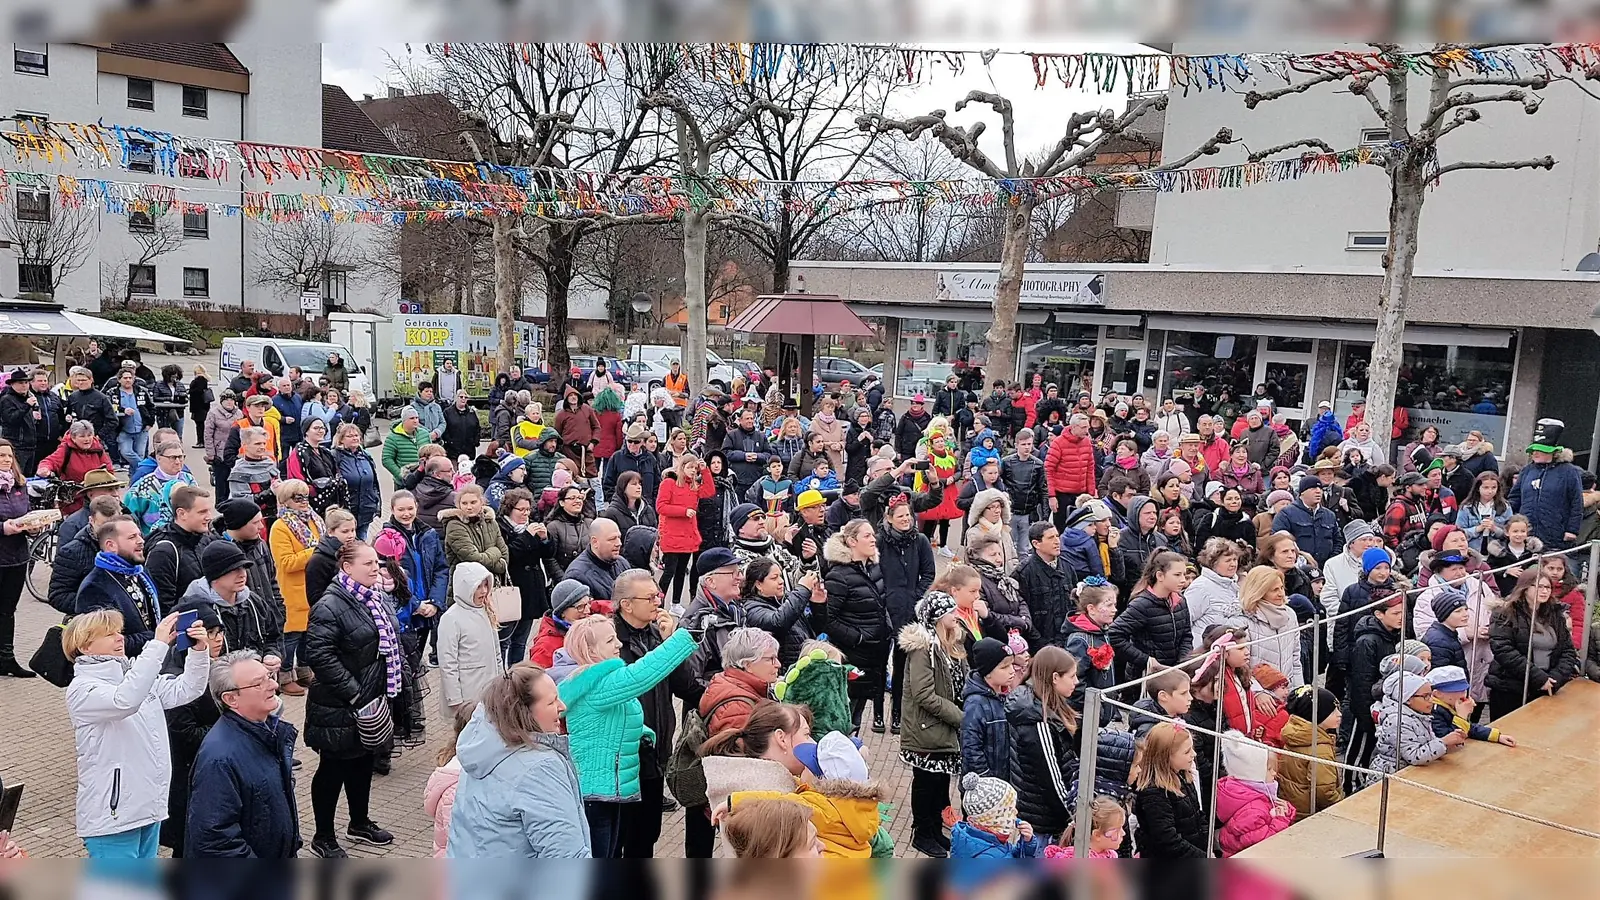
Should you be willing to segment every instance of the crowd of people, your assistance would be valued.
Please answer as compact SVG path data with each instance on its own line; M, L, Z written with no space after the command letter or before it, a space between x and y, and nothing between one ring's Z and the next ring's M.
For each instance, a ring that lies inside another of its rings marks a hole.
M916 853L964 858L1070 856L1082 728L1099 744L1090 854L1160 858L1232 855L1365 784L1271 751L1286 749L1381 772L1432 762L1471 739L1516 744L1484 721L1600 671L1600 658L1578 659L1585 597L1568 557L1542 554L1589 540L1600 495L1561 447L1561 422L1540 420L1525 468L1503 467L1479 434L1450 447L1430 428L1392 454L1357 415L1341 426L1325 407L1301 436L1266 401L1233 420L1197 400L1062 396L1055 385L995 382L981 398L957 376L898 415L879 380L813 393L809 416L769 379L690 395L676 363L668 387L648 391L596 376L558 378L551 414L521 373L500 376L485 424L458 389L442 404L427 382L369 452L370 417L331 378L277 381L245 371L196 422L210 472L189 472L179 426L143 410L154 391L131 366L105 383L75 367L66 393L37 373L12 373L0 410L0 676L29 677L15 656L13 622L29 536L27 478L36 474L82 485L63 512L49 602L70 618L58 636L78 754L78 832L91 856L241 856L346 855L334 820L342 797L348 814L342 841L385 846L394 837L372 818L372 784L403 751L424 746L428 701L450 722L424 800L437 856L653 856L667 811L685 808L685 855L878 857L896 853L886 816L908 814ZM910 809L886 812L861 733L898 734L895 761L911 770ZM303 743L316 752L310 833L295 811L298 730L282 719L283 696L304 698ZM1086 692L1144 678L1133 715L1105 704L1086 722Z

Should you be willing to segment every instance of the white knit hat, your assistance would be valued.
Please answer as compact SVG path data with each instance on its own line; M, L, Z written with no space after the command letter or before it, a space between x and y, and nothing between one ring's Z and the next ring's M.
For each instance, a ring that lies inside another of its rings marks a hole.
M1268 780L1268 751L1265 746L1249 739L1239 731L1230 731L1224 734L1221 749L1221 754L1227 775L1247 781L1264 782Z

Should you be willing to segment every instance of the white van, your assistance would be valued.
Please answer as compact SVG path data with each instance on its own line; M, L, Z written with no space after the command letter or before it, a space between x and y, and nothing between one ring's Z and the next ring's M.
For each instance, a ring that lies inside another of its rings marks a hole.
M304 374L319 375L325 370L329 353L338 352L349 373L350 388L361 392L370 399L374 397L368 375L345 346L339 344L272 337L266 338L229 337L224 339L220 354L219 367L224 385L239 373L242 362L249 360L255 363L258 370L267 371L278 377L283 377L291 366L297 366Z
M631 349L629 358L637 361L667 364L667 360L675 360L682 361L684 353L680 347L669 345L635 345ZM715 385L724 391L728 391L738 373L726 361L713 351L707 349L708 368L707 383Z

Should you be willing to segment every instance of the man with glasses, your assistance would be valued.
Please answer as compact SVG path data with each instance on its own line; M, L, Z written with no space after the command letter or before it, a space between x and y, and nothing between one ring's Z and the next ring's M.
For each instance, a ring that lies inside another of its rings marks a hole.
M256 652L242 649L223 656L211 668L210 693L223 712L203 742L193 768L185 846L186 858L225 858L293 859L301 846L290 760L298 734L294 726L278 717L280 705L275 674Z
M630 471L638 472L642 491L641 500L653 507L658 494L661 473L656 455L645 448L645 444L649 431L643 424L635 423L626 431L624 448L609 459L603 477L602 492L605 497L615 496L615 488L618 478L622 473Z
M687 661L638 698L643 710L644 724L657 735L653 743L640 748L640 802L625 805L621 829L621 858L651 858L661 831L662 815L677 805L664 796L664 778L667 759L675 742L676 719L673 700L674 696L687 701L701 692ZM664 642L654 623L661 610L661 593L650 572L642 569L629 569L616 578L611 596L617 607L613 622L621 647L618 655L625 664L633 665Z
M184 468L185 454L178 440L167 440L159 443L155 451L155 470L134 482L124 495L123 504L136 521L143 535L148 537L154 530L165 527L173 518L171 494L175 488L186 485L193 487L196 483L192 475Z

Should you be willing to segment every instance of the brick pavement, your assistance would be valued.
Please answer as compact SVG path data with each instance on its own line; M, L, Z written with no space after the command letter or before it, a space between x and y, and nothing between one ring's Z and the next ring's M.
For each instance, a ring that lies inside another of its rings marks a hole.
M74 811L76 777L73 735L60 690L40 679L22 680L0 678L0 776L8 783L25 782L26 788L16 827L17 839L37 858L82 856L82 846L74 831ZM426 745L405 750L393 763L391 775L374 778L371 805L374 819L395 835L395 843L383 849L345 843L353 856L415 858L431 856L432 821L421 809L424 786L435 765L436 752L452 725L441 713L436 695L424 700L428 716ZM910 855L910 770L898 760L898 738L868 733L865 740L871 751L871 770L895 810L890 830L901 855ZM26 662L49 626L60 620L53 609L24 592L17 614L17 653ZM295 756L303 762L296 782L303 836L309 844L312 820L309 791L318 756L301 743ZM678 811L665 820L657 854L663 857L682 857L684 839L683 813ZM304 720L304 698L285 697L285 717L299 728ZM200 451L189 449L190 467L202 479L207 471ZM391 489L387 472L378 467L385 497ZM337 827L342 835L346 820L342 802ZM436 683L437 675L430 673L428 683Z

